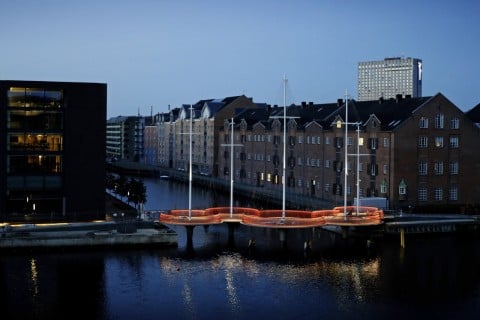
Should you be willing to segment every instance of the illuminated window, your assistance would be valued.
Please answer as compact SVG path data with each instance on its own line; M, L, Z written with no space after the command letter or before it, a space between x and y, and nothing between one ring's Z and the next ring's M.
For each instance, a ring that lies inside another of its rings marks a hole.
M444 145L443 138L442 136L439 136L435 137L435 147L439 148L443 148Z

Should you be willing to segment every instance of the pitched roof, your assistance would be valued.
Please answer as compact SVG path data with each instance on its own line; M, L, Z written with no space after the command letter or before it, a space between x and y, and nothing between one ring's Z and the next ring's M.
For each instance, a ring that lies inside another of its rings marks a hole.
M465 113L465 114L467 117L468 118L475 123L479 124L480 122L480 103L474 107Z
M408 119L415 110L433 97L421 97L419 98L408 98L381 100L361 101L349 100L348 105L348 122L360 122L363 124L369 120L371 115L375 115L380 121L381 129L385 131L389 131L394 129L405 120ZM325 119L325 122L333 122L336 116L340 116L345 121L346 119L345 114L346 104L344 103L342 107Z

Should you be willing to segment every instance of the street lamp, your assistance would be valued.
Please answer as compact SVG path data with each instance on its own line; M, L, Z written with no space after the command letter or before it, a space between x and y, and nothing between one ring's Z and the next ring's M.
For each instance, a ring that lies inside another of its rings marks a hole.
M122 219L122 221L124 229L124 233L126 233L126 229L125 218L125 213L123 212L121 213Z

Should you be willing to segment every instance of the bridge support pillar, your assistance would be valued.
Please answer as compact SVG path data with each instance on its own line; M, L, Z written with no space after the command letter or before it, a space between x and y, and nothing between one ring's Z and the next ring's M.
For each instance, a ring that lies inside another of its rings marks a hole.
M279 229L279 238L282 248L286 248L287 247L286 236L286 230L284 229Z
M341 229L341 234L343 239L346 239L348 235L348 227L342 226Z
M227 223L228 229L228 246L230 247L234 247L235 245L234 237L235 223L229 222Z
M193 247L193 234L194 226L192 225L186 225L185 228L186 228L187 242L187 247L188 249L192 249Z

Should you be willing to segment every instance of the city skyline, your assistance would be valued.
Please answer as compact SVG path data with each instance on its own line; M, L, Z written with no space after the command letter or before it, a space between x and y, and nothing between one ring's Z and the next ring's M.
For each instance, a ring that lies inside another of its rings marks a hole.
M287 104L308 101L326 103L344 97L346 90L353 99L357 99L357 65L359 61L379 60L389 57L413 57L423 60L423 96L433 96L440 91L464 112L480 103L477 53L480 47L477 40L480 27L480 4L472 1L438 1L434 3L409 0L398 3L375 1L272 1L139 1L44 1L22 0L0 4L0 37L5 44L0 54L0 80L74 81L108 83L107 117L164 112L171 108L205 99L242 95L252 97L254 101L275 104L283 104L282 77L288 78Z

